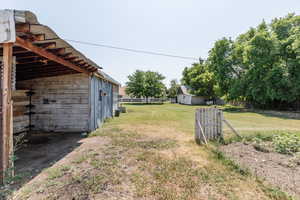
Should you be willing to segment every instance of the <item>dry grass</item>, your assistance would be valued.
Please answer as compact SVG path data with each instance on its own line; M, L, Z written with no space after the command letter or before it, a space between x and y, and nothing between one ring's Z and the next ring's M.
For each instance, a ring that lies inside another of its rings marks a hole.
M168 104L164 105L127 105L128 113L107 122L104 127L94 132L87 140L89 144L79 147L70 158L66 158L60 163L41 174L42 177L21 189L15 199L121 199L190 200L205 199L241 199L245 200L260 199L269 199L286 200L291 198L287 195L263 183L255 177L251 176L247 170L241 168L218 152L213 144L206 147L196 145L193 139L194 107ZM242 121L244 114L242 112L239 119L234 114L228 113L227 117L232 119L234 124L239 124L233 119ZM281 118L275 118L271 120L284 123ZM259 115L257 121L263 121L264 116Z

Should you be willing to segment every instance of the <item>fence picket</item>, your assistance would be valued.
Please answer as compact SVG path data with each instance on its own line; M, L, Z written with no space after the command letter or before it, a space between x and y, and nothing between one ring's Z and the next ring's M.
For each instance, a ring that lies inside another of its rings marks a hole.
M222 121L223 115L222 111L216 108L200 108L196 110L195 117L195 138L198 143L206 143L206 141L218 139L223 137L222 132Z

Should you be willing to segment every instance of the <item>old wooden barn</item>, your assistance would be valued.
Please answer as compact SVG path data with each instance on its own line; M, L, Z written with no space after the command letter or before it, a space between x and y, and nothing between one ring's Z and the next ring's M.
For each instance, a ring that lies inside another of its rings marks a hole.
M55 32L48 27L39 23L35 15L28 11L4 10L0 10L0 50L1 78L0 103L1 107L0 124L0 169L1 173L0 178L3 178L3 172L11 165L10 158L13 152L13 136L25 132L36 131L59 132L89 132L94 130L102 124L105 119L113 116L115 111L118 107L118 99L119 83L103 72L97 64L90 60L57 35Z

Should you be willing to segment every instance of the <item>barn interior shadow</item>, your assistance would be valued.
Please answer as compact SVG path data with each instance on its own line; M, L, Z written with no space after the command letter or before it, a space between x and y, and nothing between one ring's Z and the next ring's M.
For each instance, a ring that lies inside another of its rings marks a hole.
M47 134L42 134L48 139L39 143L35 141L36 144L27 144L16 152L16 159L14 163L16 180L14 184L10 186L12 190L16 190L20 188L41 173L45 169L50 167L63 158L82 144L80 141L82 138L79 133L49 133ZM7 199L7 196L0 195L0 199Z

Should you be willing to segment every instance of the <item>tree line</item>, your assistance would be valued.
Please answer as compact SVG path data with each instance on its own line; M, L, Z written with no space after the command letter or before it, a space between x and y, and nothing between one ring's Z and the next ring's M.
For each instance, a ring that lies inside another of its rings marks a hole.
M300 17L294 14L290 14L284 17L274 19L268 24L264 21L256 27L250 29L246 32L237 36L236 39L228 38L223 38L215 42L206 59L193 64L189 67L185 67L182 73L181 84L189 87L192 94L205 97L209 99L221 98L229 102L243 102L255 107L269 109L267 108L284 109L290 108L295 109L300 109ZM126 83L128 93L136 97L176 97L179 86L179 84L176 80L172 80L169 89L163 84L164 76L157 72L138 70L127 78L130 80Z
M262 108L294 108L298 107L300 98L300 16L290 14L282 18L275 18L269 25L264 21L255 28L250 28L247 32L240 35L234 40L230 38L223 38L215 42L214 46L209 52L208 58L185 68L183 72L182 83L190 87L192 93L196 95L205 96L209 98L222 97L228 101L234 101L245 102L254 106Z

